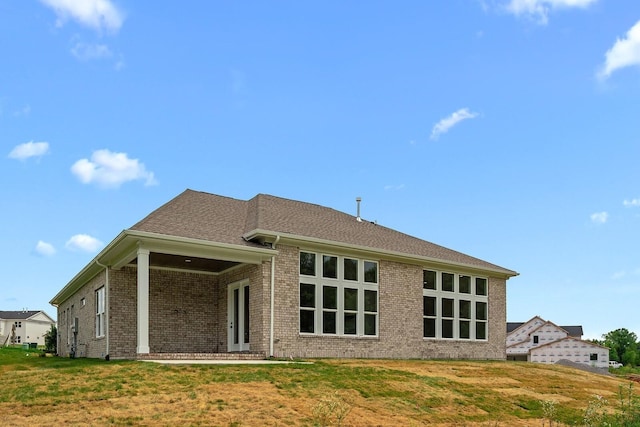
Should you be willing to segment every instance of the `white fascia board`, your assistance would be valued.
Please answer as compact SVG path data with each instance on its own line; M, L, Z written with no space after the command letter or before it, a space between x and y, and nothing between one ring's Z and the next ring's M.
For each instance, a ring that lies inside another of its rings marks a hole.
M490 273L494 276L507 279L518 275L519 273L504 269L499 269L485 268L469 264L443 260L429 257L356 245L316 238L285 233L280 233L259 229L255 229L242 236L247 240L257 238L261 238L267 241L273 241L279 235L281 244L287 242L298 245L302 244L310 248L316 248L322 250L333 251L337 248L343 252L363 257L376 258L381 257L387 260L416 264L429 264L439 269L456 268L460 271L485 274Z
M59 293L48 302L53 306L57 307L69 297L72 295L82 286L88 281L97 275L103 268L96 264L96 258L95 258L70 280Z
M184 238L168 235L136 231L127 231L127 235L119 245L123 247L102 262L117 270L130 263L136 258L138 248L143 248L153 252L185 256L220 259L219 260L256 264L268 259L277 252L268 248L255 248L246 246L229 244L189 238Z
M233 261L245 263L258 264L265 260L269 260L272 256L277 255L277 251L270 248L262 248L224 243L198 239L179 237L168 235L136 231L129 231L127 238L134 243L136 247L142 247L151 251L178 255L217 259L227 261Z
M126 231L123 231L113 240L79 272L70 280L56 296L51 299L49 303L55 307L57 307L69 297L72 295L89 280L99 273L104 268L97 264L99 262L104 265L105 265L101 260L109 254L117 245L121 243L126 236Z
M161 252L171 254L207 258L213 258L228 261L234 261L243 263L258 264L276 255L278 251L268 248L259 248L208 241L204 240L131 230L124 230L111 242L60 291L50 302L53 306L57 306L73 294L88 281L104 269L99 263L115 269L121 268L129 263L136 257L138 247L142 247L153 252Z

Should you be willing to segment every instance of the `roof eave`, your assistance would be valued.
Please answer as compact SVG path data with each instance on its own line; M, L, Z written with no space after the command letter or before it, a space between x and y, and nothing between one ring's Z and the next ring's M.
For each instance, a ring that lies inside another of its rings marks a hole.
M135 256L138 247L144 247L153 251L166 250L172 253L194 256L203 256L210 255L212 250L216 251L216 258L251 263L259 262L277 254L273 249L230 244L190 238L139 231L130 229L123 231L79 272L67 284L50 302L53 306L58 306L72 295L88 281L94 277L107 266L118 269L127 264Z
M483 267L471 264L450 261L429 257L357 245L288 233L284 233L260 229L256 229L248 232L243 235L244 239L250 241L256 239L271 243L279 239L279 243L287 242L296 243L303 243L329 249L337 247L348 252L355 252L370 256L374 255L383 257L390 260L422 264L427 263L437 266L445 267L455 267L470 271L476 271L486 273L490 273L494 276L506 279L519 275L519 273L508 269Z
M124 230L114 239L79 272L62 288L49 302L52 306L56 307L63 302L89 280L99 273L103 268L101 265L100 259L111 252L127 235L127 231Z
M278 253L270 247L249 246L218 242L213 241L133 230L126 230L127 236L121 244L122 251L102 263L111 266L121 267L127 258L127 252L136 251L138 247L144 247L154 252L166 251L166 253L205 257L210 256L212 251L216 252L216 258L230 261L257 262L268 259Z

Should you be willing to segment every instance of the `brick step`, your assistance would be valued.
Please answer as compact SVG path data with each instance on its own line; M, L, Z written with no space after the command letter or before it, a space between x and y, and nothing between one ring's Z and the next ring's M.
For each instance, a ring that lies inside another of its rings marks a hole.
M137 355L137 360L264 360L265 358L264 353L238 352L232 352L230 353L157 353L141 354Z

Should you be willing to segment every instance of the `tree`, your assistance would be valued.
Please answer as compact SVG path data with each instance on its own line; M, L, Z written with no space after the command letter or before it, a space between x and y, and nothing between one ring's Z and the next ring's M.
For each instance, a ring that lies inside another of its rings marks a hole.
M628 364L635 365L638 358L638 338L636 334L627 330L626 328L620 328L603 335L604 343L610 350L610 360L618 361L624 364Z
M50 330L44 334L45 344L45 349L47 352L51 352L55 354L57 353L57 329L55 325L52 325Z
M588 339L585 341L602 346L606 346L604 342L604 340L594 339Z
M639 360L639 356L637 351L633 348L629 347L625 351L622 356L622 362L624 365L635 366L638 364Z

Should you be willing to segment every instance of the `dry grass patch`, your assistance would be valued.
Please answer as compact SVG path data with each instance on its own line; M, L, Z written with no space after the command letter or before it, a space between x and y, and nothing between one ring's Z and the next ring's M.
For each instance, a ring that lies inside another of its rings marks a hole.
M0 409L4 425L134 425L157 426L171 425L242 426L311 426L320 425L375 426L509 426L542 425L544 400L558 402L558 420L576 426L594 395L609 396L612 405L620 384L629 383L617 378L587 373L570 368L506 362L359 360L320 360L311 365L179 365L169 366L138 362L117 362L59 359L44 362L16 353L7 356L6 350L0 350Z

